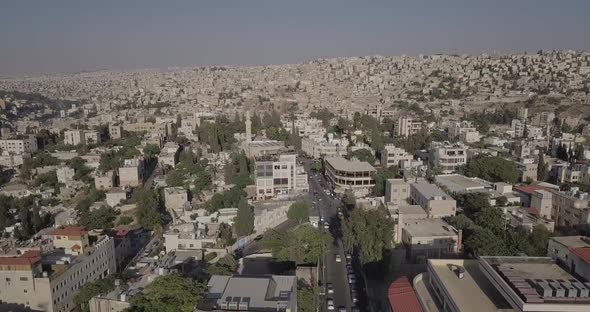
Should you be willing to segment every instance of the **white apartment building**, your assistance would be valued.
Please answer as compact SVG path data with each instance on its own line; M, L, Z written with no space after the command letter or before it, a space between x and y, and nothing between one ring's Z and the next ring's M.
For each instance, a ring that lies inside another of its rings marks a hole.
M84 131L84 140L86 143L87 144L97 144L101 142L101 137L99 132L97 131Z
M116 271L114 239L106 236L99 236L94 244L81 252L82 244L88 241L88 233L78 227L69 227L61 229L56 229L51 233L56 249L43 255L39 250L31 250L19 256L0 257L0 310L5 311L2 307L3 304L17 304L35 310L51 312L72 311L75 307L73 300L80 290L85 284L107 276ZM71 240L79 243L73 245L69 248L58 248L57 240L66 242Z
M108 190L114 187L115 185L115 171L111 170L103 174L98 172L97 173L95 177L94 176L95 188L98 190Z
M398 118L394 125L395 135L399 137L407 137L414 134L418 133L423 127L423 123L410 117L404 116Z
M66 130L64 133L64 144L69 145L75 145L86 144L85 138L84 131L80 130Z
M143 159L139 158L125 159L123 167L119 168L119 183L121 187L127 187L125 186L135 187L143 184L144 174L144 163Z
M580 192L577 187L572 187L572 190L566 192L562 191L554 191L552 197L553 201L552 216L558 226L575 226L590 223L590 194L588 193Z
M122 126L118 125L109 125L109 135L111 139L117 139L121 138L123 133L123 129Z
M480 141L480 135L473 123L468 121L462 121L460 122L453 122L448 128L449 136L452 138L457 138L461 141L467 143L472 143Z
M347 154L347 146L343 146L338 144L327 142L324 138L319 139L303 138L302 141L302 151L307 155L315 159L318 159L324 157L334 157L343 156Z
M27 159L31 157L29 153L19 154L14 154L7 151L2 151L0 155L0 166L3 166L9 168L15 168L22 165L23 164L25 159Z
M401 162L405 161L409 161L413 160L413 155L407 153L404 149L397 147L392 144L387 144L381 154L381 166L384 167L396 166L400 167Z
M166 252L182 250L200 250L214 247L217 243L217 235L209 235L208 230L206 225L202 223L191 223L183 223L172 226L168 231L163 234Z
M176 164L178 161L178 157L180 149L179 145L173 142L167 142L163 147L158 157L159 162L163 166L169 166L173 168L175 168Z
M456 213L456 201L451 196L444 192L441 188L434 184L429 183L424 180L422 180L415 183L410 183L410 194L411 204L416 205L420 205L427 213L430 218L440 218L448 216L454 216Z
M340 157L333 157L329 158L325 158L324 162L327 179L332 185L337 193L343 193L348 190L352 191L356 196L361 197L368 195L372 190L375 185L373 175L376 171L375 168L366 162L354 161L349 161Z
M267 158L267 160L256 160L256 199L265 199L280 196L284 196L294 192L300 192L307 191L309 187L307 181L307 176L303 167L296 162L296 155L287 155L283 154L276 157Z
M37 138L33 135L26 136L22 136L17 138L4 139L0 139L0 149L3 152L8 152L13 154L17 154L34 153L38 151Z
M449 174L454 172L461 166L466 164L467 160L467 149L464 145L460 144L451 144L447 143L433 142L431 148L429 152L429 159L432 165L440 169L443 174Z

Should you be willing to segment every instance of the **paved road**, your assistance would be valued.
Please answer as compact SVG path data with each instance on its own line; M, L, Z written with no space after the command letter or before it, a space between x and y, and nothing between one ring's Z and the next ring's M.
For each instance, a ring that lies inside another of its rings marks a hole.
M346 266L346 259L341 239L340 220L338 216L338 207L341 207L341 201L325 193L329 188L321 174L312 174L309 180L309 195L313 205L319 209L319 213L323 220L329 222L330 226L329 230L335 240L329 245L329 248L323 261L325 270L322 285L324 288L327 283L331 283L333 287L334 293L330 294L325 290L326 295L319 299L323 300L322 305L323 310L327 311L327 299L333 299L336 311L341 306L346 307L346 311L350 311L353 305L350 294L350 289L348 281L348 272ZM340 255L342 262L336 262L335 255ZM323 225L319 228L324 231ZM305 164L308 169L310 164Z

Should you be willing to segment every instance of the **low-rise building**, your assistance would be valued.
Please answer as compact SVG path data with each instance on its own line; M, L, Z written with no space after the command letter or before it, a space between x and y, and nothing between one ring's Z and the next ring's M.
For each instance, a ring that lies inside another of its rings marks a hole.
M206 224L189 222L175 225L170 227L170 229L163 234L164 238L164 244L167 252L181 250L201 250L214 247L219 242L215 230L213 234Z
M120 139L122 136L123 132L123 128L119 125L109 125L109 135L111 139Z
M128 189L121 188L115 187L106 193L106 202L108 206L113 207L117 206L123 202L124 201L130 198L130 190Z
M57 177L59 183L64 183L62 184L69 185L74 180L75 170L72 168L68 166L64 166L56 169L56 173Z
M590 209L589 205L590 201L590 195L584 192L580 192L578 188L574 187L569 191L554 191L552 195L553 203L552 212L552 216L556 223L561 226L570 226L582 225L590 223Z
M455 172L461 166L465 165L467 161L467 149L464 145L460 144L453 144L445 143L433 142L431 147L429 151L429 160L431 165L439 169L443 174L447 174Z
M257 160L255 165L256 189L256 199L266 199L281 196L286 196L293 193L305 192L308 190L307 175L302 165L297 164L296 155L281 155L278 157L267 158Z
M362 197L368 195L372 190L375 184L373 176L376 171L375 168L366 162L358 162L349 161L343 158L337 157L333 157L324 159L325 173L329 182L331 183L337 193L343 193L348 190L352 191L357 197Z
M102 173L97 171L96 175L94 179L95 184L95 188L98 190L108 190L114 187L115 183L115 178L116 178L114 170L110 170L105 173Z
M134 158L132 159L125 159L123 166L119 168L119 183L121 187L127 187L125 186L134 187L139 186L143 184L144 180L144 163L143 159L139 158Z
M414 134L418 133L419 131L423 129L424 125L421 121L419 121L407 116L400 116L394 124L395 135L399 137L407 137Z
M462 121L460 122L452 122L448 129L449 136L452 138L456 138L460 141L466 143L472 143L480 141L480 135L473 123L469 121Z
M159 155L158 154L158 159L161 165L164 166L170 166L171 168L175 168L176 164L178 161L178 157L180 150L180 146L177 144L173 142L167 142L162 149Z
M292 312L297 311L297 280L296 276L284 276L280 275L260 276L227 276L213 275L210 279L207 285L208 290L204 300L197 307L196 311L261 311Z
M32 154L38 151L37 138L33 135L23 135L12 138L0 139L0 150L3 152L8 152L14 154L23 154L28 153Z
M413 155L407 153L404 149L397 147L392 144L387 144L381 154L381 166L384 167L397 166L401 168L400 163L404 161L409 161L413 160Z
M403 227L402 234L402 242L406 249L406 258L412 262L422 262L426 259L437 258L444 258L456 255L460 250L462 243L462 235L461 231L456 229L441 219L436 218L434 219L426 219L411 221L406 221Z
M384 199L386 203L392 206L402 206L407 204L410 197L410 187L409 183L405 182L404 179L388 179L386 182L385 195Z
M410 195L411 203L415 205L419 205L428 213L429 217L438 218L448 216L454 216L456 213L456 201L439 187L424 180L421 180L410 184Z

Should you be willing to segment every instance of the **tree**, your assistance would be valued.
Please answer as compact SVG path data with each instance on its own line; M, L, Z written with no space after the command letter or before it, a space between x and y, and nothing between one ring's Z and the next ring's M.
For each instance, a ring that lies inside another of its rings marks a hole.
M318 299L318 293L315 288L305 287L298 287L297 294L297 305L298 311L303 312L316 312L319 304Z
M364 264L381 261L384 257L385 250L391 248L392 244L393 230L393 224L384 211L380 210L371 210L367 211L360 209L356 209L351 212L349 219L344 221L342 228L343 241L345 249L349 252L352 252L354 248L359 250L361 262Z
M294 262L298 265L303 264L316 264L327 249L327 245L331 239L329 234L321 233L312 226L308 224L304 224L292 229L285 233L279 232L272 229L266 232L262 241L263 246L271 250L273 257L279 261L287 261Z
M43 222L40 215L39 207L36 205L34 205L32 211L32 218L31 216L32 225L34 232L36 232L40 231L43 227Z
M566 147L564 144L560 144L557 148L556 153L557 158L558 158L564 161L569 161L569 155Z
M83 213L79 213L80 220L80 224L90 230L97 229L103 229L108 230L113 227L113 223L116 218L116 214L114 209L106 206L103 206L98 209L87 211Z
M132 217L128 216L121 216L117 221L117 225L126 225L130 224L135 220Z
M155 159L160 152L160 149L158 145L152 144L147 144L143 149L143 153L147 159Z
M235 240L233 236L233 231L231 226L226 223L221 223L219 229L219 236L220 238L223 242L226 247L229 246L233 245L235 242Z
M166 176L166 182L167 186L172 187L184 186L184 179L183 175L176 170L171 170Z
M506 206L508 202L508 200L506 196L501 196L497 198L496 201L497 206L503 207L501 206Z
M306 201L298 201L290 205L287 215L288 219L295 220L300 224L304 222L308 222L309 220L309 207Z
M547 167L547 165L544 158L544 154L541 150L540 154L537 167L537 180L540 181L545 181L547 177L548 172Z
M504 218L503 212L498 208L486 208L488 209L483 209L476 213L474 221L476 225L483 227L492 231L496 235L500 236L505 232L506 228L506 222Z
M463 214L458 214L460 215L453 216L446 218L446 222L447 222L454 227L459 230L461 230L465 231L473 228L475 224L472 220Z
M512 184L516 183L519 177L519 174L515 164L510 161L497 156L490 156L482 155L470 159L465 166L464 170L464 174L470 177L476 177L493 182L504 182Z
M375 156L372 152L368 150L363 148L364 149L359 149L351 153L351 156L356 158L360 161L368 162L369 164L374 165L374 164L376 160Z
M132 202L136 202L137 211L137 215L138 221L140 225L147 229L154 230L161 230L163 224L161 215L162 207L160 199L157 194L153 191L144 190L143 188L138 188L134 190L132 197Z
M33 228L31 222L29 211L29 208L23 205L24 206L20 207L18 215L20 223L19 231L22 236L23 239L27 239L30 238L33 233Z
M482 210L485 210L491 208L489 201L489 195L485 193L478 192L474 193L454 194L453 196L457 202L457 206L462 208L464 213L468 217L474 217L475 214Z
M80 290L74 299L74 303L80 312L89 312L89 303L90 299L98 295L104 295L110 292L115 289L115 284L114 282L117 276L112 274L104 278L99 279L93 282L86 283Z
M464 244L465 252L473 256L486 256L490 255L497 256L502 256L507 254L507 249L506 245L502 239L497 236L489 229L480 227L476 227L471 235L466 239Z
M375 185L373 188L373 192L375 196L384 196L386 187L387 180L400 177L399 167L395 166L391 166L387 168L379 168L374 175Z
M252 233L254 229L254 213L252 207L248 203L246 198L242 198L238 205L238 211L235 222L236 234L241 237L246 236Z
M343 196L342 201L344 204L345 208L350 211L351 210L356 207L356 199L353 193L349 191L346 191Z
M551 237L551 232L546 228L542 225L535 225L532 231L528 237L528 243L526 246L526 254L529 256L535 256L542 257L547 256L547 247L549 240Z
M175 274L171 274L157 277L151 284L147 285L145 291L138 294L131 299L132 306L130 311L137 312L190 312L194 311L196 305L200 303L206 290L206 286L204 282L198 282L189 278L185 278Z

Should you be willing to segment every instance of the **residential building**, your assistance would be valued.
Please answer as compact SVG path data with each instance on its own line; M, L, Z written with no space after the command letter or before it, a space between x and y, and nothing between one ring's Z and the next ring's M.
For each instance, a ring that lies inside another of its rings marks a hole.
M16 304L35 310L52 312L71 311L75 309L74 299L84 285L115 272L116 268L114 242L112 238L105 236L98 236L91 247L89 243L88 234L79 228L74 227L55 230L50 236L56 248L43 254L38 250L27 251L19 256L0 257L0 279L4 282L0 283L0 311L11 311L6 307Z
M394 125L395 135L399 137L407 137L411 135L415 134L422 130L424 125L421 121L415 120L412 118L407 116L403 116L398 118Z
M435 177L436 183L445 187L449 192L456 193L486 192L488 192L492 189L492 185L487 181L474 177L473 178L458 174L448 174L446 175L438 175Z
M64 144L69 145L79 145L86 144L84 132L83 130L66 130L64 133Z
M16 168L22 165L23 164L25 159L28 159L32 157L29 153L17 154L12 153L7 151L2 151L0 154L0 166L2 166L8 168Z
M198 305L196 311L260 311L293 312L297 311L297 280L296 276L271 275L269 276L228 276L212 275L207 285L208 291L202 303Z
M123 166L118 169L119 177L119 183L121 187L127 187L125 186L135 187L143 184L144 180L144 163L143 159L139 158L134 158L132 159L125 159Z
M276 157L259 158L255 163L256 189L256 199L264 199L288 195L292 193L305 192L308 190L307 175L302 165L299 165L296 160L296 155L283 154Z
M158 159L159 161L162 166L168 166L172 168L175 168L177 161L178 163L178 158L180 150L180 146L174 142L167 142L163 147L161 150L160 154L158 155Z
M424 260L434 258L444 258L457 255L462 245L462 235L461 231L456 229L441 219L436 218L434 219L426 219L405 223L402 232L402 242L406 249L406 258L412 262L424 262Z
M523 159L520 161L514 161L515 164L519 173L519 182L536 181L537 179L537 165L532 158L527 158L529 159Z
M162 123L140 122L135 123L123 123L123 130L130 132L144 132L162 137L166 137L170 134L168 133L169 128L168 124L164 122Z
M115 187L106 193L106 202L108 206L113 207L117 206L123 202L124 201L130 198L130 191L131 190L123 188Z
M0 139L0 149L3 152L8 152L14 154L36 153L38 150L37 142L37 138L33 135L27 135L25 136L19 136L14 138Z
M441 188L434 184L429 183L424 180L421 180L410 184L410 197L412 205L420 205L427 213L430 218L438 218L448 216L454 216L456 213L456 201L451 196L444 192Z
M550 219L552 218L553 194L553 193L543 189L539 189L532 192L531 196L530 205L531 210L538 212L539 216Z
M404 161L411 161L414 159L412 155L406 152L404 149L396 147L392 144L386 144L384 149L381 154L381 166L384 167L396 166L401 167L401 163Z
M452 138L456 138L460 141L466 143L474 143L480 141L480 135L473 123L469 121L462 121L460 122L452 122L448 129L449 136Z
M216 233L217 232L211 233L206 224L189 222L190 223L184 223L173 225L163 234L164 240L164 244L167 253L172 251L183 250L201 250L214 247L217 243L218 239Z
M115 183L115 178L116 178L114 170L110 170L105 173L102 173L98 171L96 171L96 175L94 179L95 184L95 188L98 190L108 190L114 187Z
M84 131L84 140L85 144L97 144L101 142L101 137L99 132L97 131Z
M410 184L405 182L404 179L389 179L386 181L385 196L385 202L394 206L400 206L407 205L410 197Z
M561 226L573 226L586 224L590 223L590 209L589 205L590 201L590 196L588 193L580 192L578 188L572 187L571 191L554 191L552 195L553 203L552 212L552 216L556 223Z
M324 159L325 172L327 179L332 185L335 191L339 193L343 193L348 190L352 191L357 197L362 197L368 195L372 190L375 184L373 175L376 171L375 168L366 162L350 161L340 157L332 157Z
M315 159L319 159L323 157L337 157L347 155L346 146L342 146L338 144L329 142L322 138L318 139L304 138L302 140L302 151L307 155Z
M109 135L111 139L119 139L121 138L123 133L123 129L121 125L109 125Z
M56 171L57 178L59 183L64 183L62 184L68 185L74 180L75 170L72 168L68 166L62 166L64 167L57 168Z
M443 174L447 174L455 172L461 166L465 165L467 161L467 149L464 145L460 144L451 144L447 143L433 142L429 151L429 158L431 165L439 169Z

